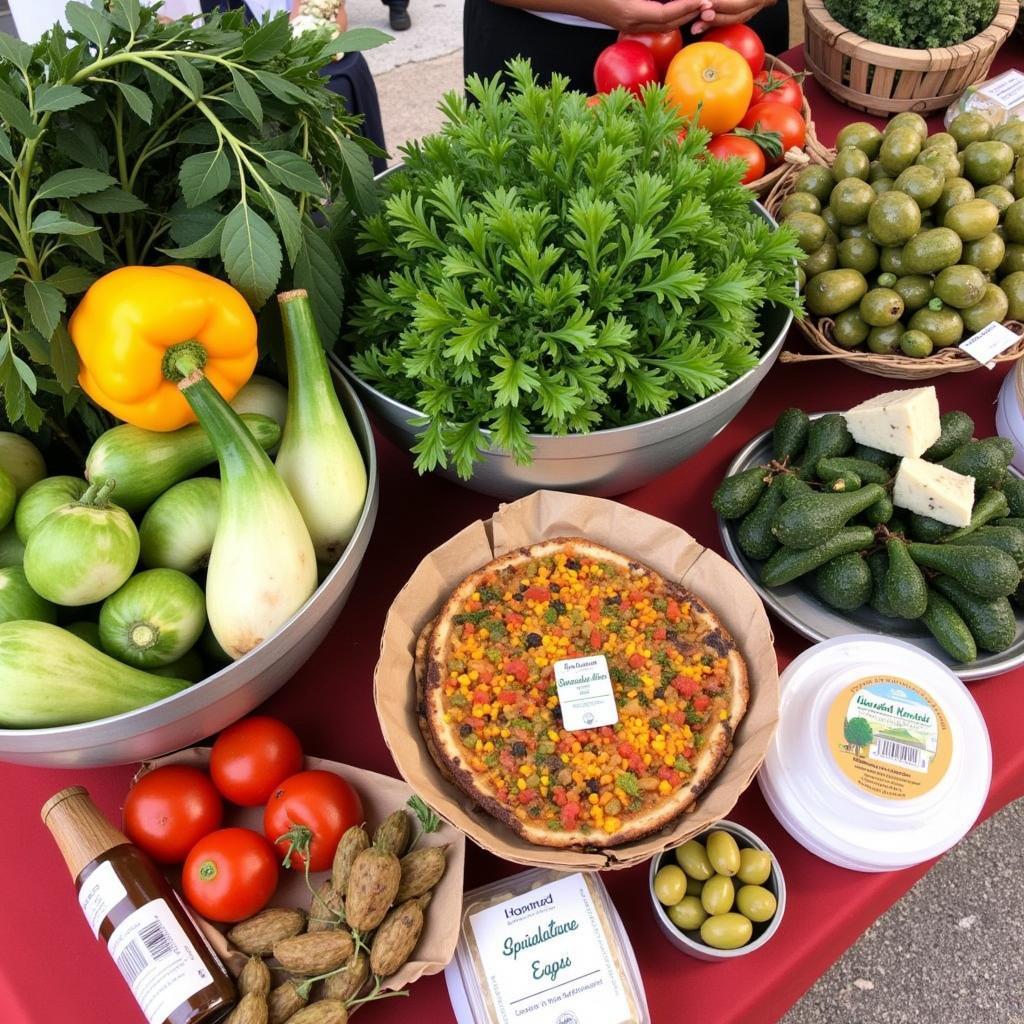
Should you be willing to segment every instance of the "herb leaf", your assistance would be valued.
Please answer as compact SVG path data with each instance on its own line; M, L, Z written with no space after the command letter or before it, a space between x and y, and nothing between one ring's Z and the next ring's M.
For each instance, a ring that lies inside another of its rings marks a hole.
M242 200L228 215L224 222L220 243L221 258L232 282L254 306L261 306L272 292L280 276L282 259L280 242L265 220Z

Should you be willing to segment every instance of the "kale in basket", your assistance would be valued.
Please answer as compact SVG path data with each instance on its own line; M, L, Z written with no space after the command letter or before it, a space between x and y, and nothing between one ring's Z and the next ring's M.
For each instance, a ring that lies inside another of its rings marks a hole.
M447 120L441 132L405 149L405 169L384 180L380 212L364 222L360 251L370 260L352 309L353 367L364 380L423 413L426 428L415 449L420 472L451 464L467 478L488 439L525 464L532 456L531 434L580 433L652 419L715 393L757 364L762 350L757 314L767 302L797 308L794 261L802 255L789 229L774 230L750 208L751 194L739 184L744 165L704 158L708 133L692 127L679 143L680 117L666 105L664 88L649 88L640 102L620 90L592 108L557 75L548 88L539 86L527 61L510 62L513 86L507 93L499 79L466 83L475 104L452 92L441 104Z

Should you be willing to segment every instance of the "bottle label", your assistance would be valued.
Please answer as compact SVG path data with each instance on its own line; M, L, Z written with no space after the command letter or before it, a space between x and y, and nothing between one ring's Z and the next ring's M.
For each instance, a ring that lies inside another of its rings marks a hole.
M98 937L101 924L111 911L127 894L126 890L111 863L106 861L93 871L83 883L78 894L79 903L95 938Z
M941 708L924 689L906 679L894 676L873 676L860 679L841 691L831 705L826 724L828 746L836 763L843 775L865 792L889 800L901 801L918 797L935 787L945 775L951 762L953 743L947 718Z
M163 1024L179 1006L213 982L212 977L165 900L161 898L148 903L134 912L117 926L108 940L108 950L131 989L149 1024Z

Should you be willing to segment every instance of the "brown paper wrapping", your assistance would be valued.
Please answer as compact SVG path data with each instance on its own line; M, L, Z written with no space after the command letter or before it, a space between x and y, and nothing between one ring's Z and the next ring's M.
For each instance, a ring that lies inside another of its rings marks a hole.
M453 957L458 940L462 902L465 852L465 837L450 824L443 823L438 831L422 836L417 845L425 847L448 845L446 870L426 911L424 929L412 956L402 968L383 983L382 989L399 990L421 977L441 972ZM305 770L320 769L336 773L353 785L361 797L368 829L372 830L396 809L403 808L414 792L404 782L385 775L323 759L306 756ZM192 911L192 915L221 959L236 977L248 958L229 943L224 934L230 926L211 923ZM298 907L308 911L311 899L302 871L282 871L278 888L269 905ZM181 751L142 764L135 779L163 764L185 764L205 769L209 762L210 748L198 747ZM263 833L263 807L240 808L226 803L223 827L241 826ZM313 872L309 878L315 890L330 872ZM267 962L273 969L274 960Z
M778 719L779 685L772 633L764 607L754 590L731 564L674 525L614 501L560 492L540 491L500 508L488 522L476 521L425 557L397 596L387 615L375 677L375 704L385 740L403 777L439 814L485 850L516 863L565 870L597 870L633 866L700 833L727 815L761 766ZM586 852L531 845L478 807L463 792L444 780L421 739L415 712L414 652L417 635L438 612L451 591L471 572L511 549L561 536L582 536L645 562L669 579L681 583L708 603L733 635L748 665L751 695L747 713L736 735L732 755L694 807L669 827L646 839L601 851Z

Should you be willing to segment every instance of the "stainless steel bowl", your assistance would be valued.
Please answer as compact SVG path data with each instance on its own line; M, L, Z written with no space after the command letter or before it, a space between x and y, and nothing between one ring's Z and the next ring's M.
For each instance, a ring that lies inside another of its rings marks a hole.
M771 873L764 885L776 898L777 906L774 916L765 923L754 923L752 939L745 946L730 950L713 948L702 941L699 931L688 932L680 930L672 922L663 906L654 894L654 879L661 866L677 863L672 850L652 858L649 876L649 892L655 916L662 931L671 943L684 953L696 959L713 962L737 958L755 951L768 943L779 927L786 908L786 884L776 858L772 855ZM767 845L754 833L740 824L726 820L721 820L695 839L704 842L711 831L722 830L731 833L741 849L750 848L771 852Z
M340 614L353 587L376 520L379 495L378 472L372 432L368 418L351 386L335 371L336 388L344 410L366 462L368 477L367 498L350 545L306 604L269 640L208 678L179 693L132 712L76 725L36 729L0 729L0 760L31 765L66 767L109 765L147 759L196 743L245 715L281 687L313 653Z
M534 447L532 463L519 466L507 452L491 448L485 449L483 459L475 465L472 479L464 482L453 469L436 470L443 477L478 492L505 499L519 498L539 489L575 491L597 496L614 496L639 487L698 452L738 414L779 356L792 320L790 311L771 305L763 310L760 323L765 353L757 366L723 390L686 408L642 423L579 435L554 436L539 434L529 435ZM423 428L412 424L422 416L416 409L395 400L358 378L350 368L336 361L356 388L384 434L402 448L411 449ZM754 202L751 207L771 224L776 223L761 204Z

